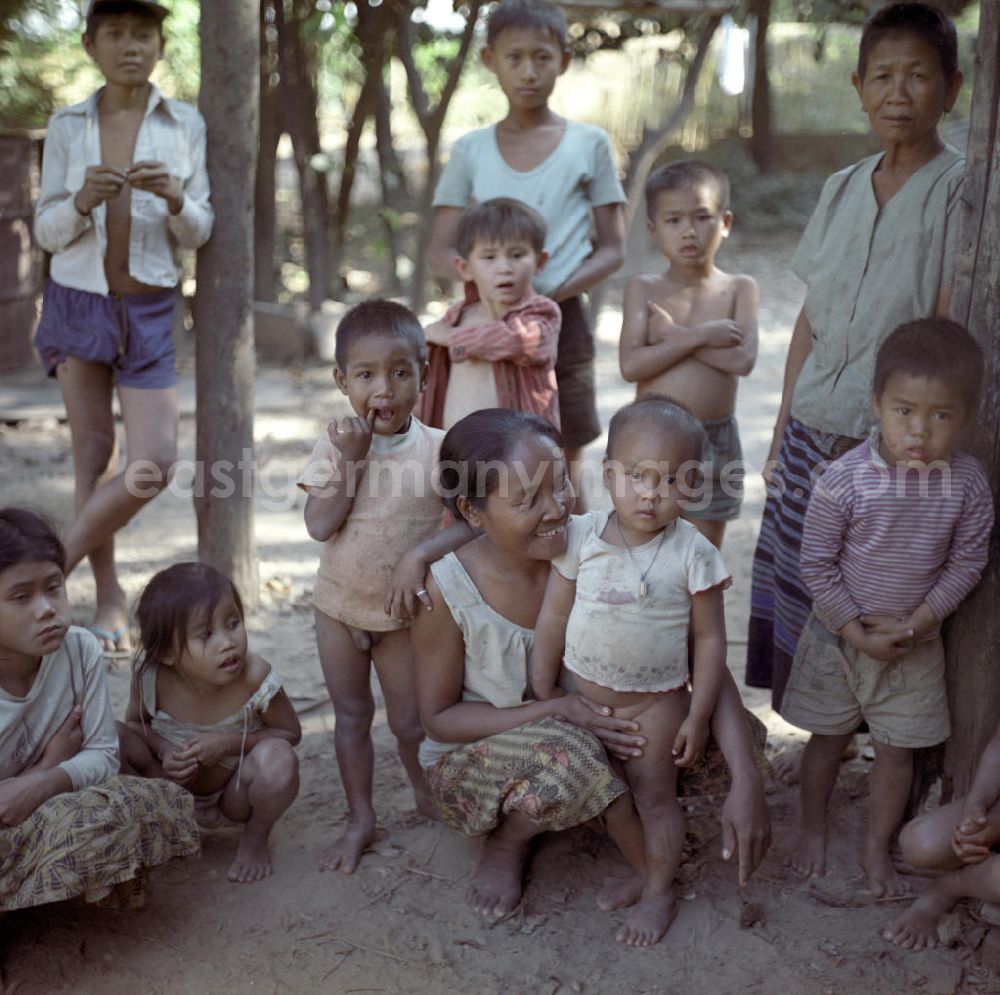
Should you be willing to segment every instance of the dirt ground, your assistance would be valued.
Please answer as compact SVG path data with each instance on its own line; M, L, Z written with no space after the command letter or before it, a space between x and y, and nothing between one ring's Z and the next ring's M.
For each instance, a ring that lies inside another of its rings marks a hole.
M201 859L177 862L158 871L147 908L134 914L60 906L0 916L0 993L317 993L620 993L927 993L1000 991L1000 933L983 924L971 907L949 921L953 947L914 955L880 940L880 928L901 906L873 902L855 863L865 823L866 761L846 764L833 798L830 870L825 878L808 884L782 867L798 808L795 790L769 786L775 845L749 886L741 893L733 868L721 862L717 800L699 799L690 810L687 859L681 870L682 909L667 937L655 949L635 950L615 946L612 935L622 914L608 916L595 908L596 888L623 863L608 842L584 828L545 838L537 848L521 911L491 928L464 907L462 893L475 862L477 845L417 816L381 710L376 719L375 798L381 821L379 841L353 876L317 872L319 851L346 818L333 752L332 712L319 675L309 597L318 552L301 525L301 499L290 486L314 439L345 402L332 392L328 366L317 363L302 369L261 368L258 388L257 457L261 480L256 521L263 607L250 621L253 646L279 669L303 721L301 794L272 837L276 874L262 883L241 887L225 880L235 840L227 831L204 836ZM68 432L57 390L36 370L0 377L0 502L39 505L65 525L72 518L72 473ZM770 237L766 243L735 236L719 263L755 275L762 288L760 360L740 393L739 416L747 459L758 468L764 459L780 391L784 352L803 289L787 270L794 239ZM191 500L178 488L163 495L118 536L118 556L131 597L156 570L197 553ZM735 581L727 602L731 666L740 678L744 659L751 557L764 496L760 477L751 473L743 517L730 528L724 552ZM603 421L632 394L617 372L618 313L609 307L599 323L599 386ZM768 723L773 750L799 735L770 712L765 694L744 690L747 704ZM191 361L184 359L181 458L193 459L194 429ZM77 622L89 622L94 597L88 572L82 568L69 581ZM123 664L108 674L117 708L123 707L129 677ZM653 264L637 244L632 268ZM595 468L602 446L595 443L589 454Z

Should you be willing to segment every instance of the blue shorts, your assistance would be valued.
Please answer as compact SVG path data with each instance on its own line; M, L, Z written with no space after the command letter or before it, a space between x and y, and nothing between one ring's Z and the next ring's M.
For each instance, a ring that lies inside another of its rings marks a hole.
M102 295L65 287L49 280L44 291L41 317L34 338L34 344L50 376L55 376L57 366L69 357L105 365L115 371L118 386L152 389L173 387L176 383L173 325L177 289L171 288L146 294Z

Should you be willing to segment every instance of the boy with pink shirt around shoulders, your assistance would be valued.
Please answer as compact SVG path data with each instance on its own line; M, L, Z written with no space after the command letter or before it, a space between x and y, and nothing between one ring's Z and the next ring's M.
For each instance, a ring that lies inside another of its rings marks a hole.
M545 222L537 212L513 198L493 198L463 213L456 234L456 268L469 289L466 299L451 306L443 318L424 330L429 347L428 382L416 412L425 424L446 430L471 412L496 406L541 415L558 429L560 422L555 368L562 312L554 301L532 290L532 280L547 262Z
M833 462L817 483L805 516L801 557L802 576L814 599L814 610L800 639L781 709L782 718L812 733L802 757L800 773L801 813L799 836L789 864L810 877L826 873L826 811L844 748L863 719L868 723L876 756L870 779L869 827L862 861L873 896L895 898L910 890L894 869L889 847L902 818L912 780L913 750L938 745L950 735L941 626L977 583L987 562L988 540L994 517L992 496L980 462L956 449L959 436L976 412L983 367L981 348L963 327L944 318L927 318L899 325L880 347L875 363L872 405L878 423L867 440Z

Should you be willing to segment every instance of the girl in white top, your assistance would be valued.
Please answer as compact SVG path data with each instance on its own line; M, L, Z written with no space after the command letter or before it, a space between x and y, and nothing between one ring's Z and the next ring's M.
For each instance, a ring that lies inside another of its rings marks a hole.
M268 839L273 826L298 793L298 762L293 747L302 736L299 721L278 677L267 662L249 651L241 598L230 580L203 563L179 563L153 576L140 597L136 613L141 637L125 724L120 726L124 770L152 777L164 777L186 787L195 797L200 822L211 826L222 819L244 824L237 852L227 876L234 882L254 882L272 874Z
M119 777L118 743L107 689L102 649L93 635L71 625L64 581L65 549L48 524L33 512L9 507L0 511L0 911L75 898L132 906L142 904L146 870L175 856L198 854L198 839L189 797L172 783Z
M590 513L571 520L566 554L555 559L538 620L531 664L531 684L536 697L543 700L563 693L558 687L560 663L569 671L578 690L588 698L613 709L616 716L637 720L648 743L642 755L624 761L643 827L645 855L642 896L615 939L637 947L658 942L677 913L672 881L682 853L685 823L676 795L678 767L691 767L703 753L725 669L726 644L722 591L731 581L717 549L681 517L684 497L692 497L704 431L692 414L674 402L650 396L619 410L610 423L604 474L615 511ZM688 674L689 620L694 674Z

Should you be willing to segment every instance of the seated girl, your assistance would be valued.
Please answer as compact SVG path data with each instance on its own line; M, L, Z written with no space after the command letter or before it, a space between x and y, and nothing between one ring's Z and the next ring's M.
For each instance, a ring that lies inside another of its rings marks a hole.
M569 510L574 500L556 430L540 417L508 410L488 409L468 415L449 430L441 448L441 487L451 511L484 533L433 565L427 587L435 610L418 614L412 631L419 706L427 736L419 754L444 822L466 835L484 837L483 854L466 896L472 908L495 919L514 910L520 902L528 841L540 832L567 829L599 815L637 873L643 862L641 834L626 784L613 770L604 748L621 759L640 756L645 742L639 723L613 715L611 710L575 692L545 701L528 701L528 658L552 560L566 551ZM723 857L739 852L741 884L746 881L769 847L770 828L748 723L732 678L726 674L712 721L712 730L732 770L732 786L723 810ZM607 911L638 900L635 878L605 887L597 903Z
M228 821L244 825L236 855L227 875L232 882L251 883L272 874L269 840L271 829L298 794L298 761L293 747L301 737L300 723L276 673L265 660L249 651L241 598L230 580L205 564L189 562L175 565L153 576L140 597L137 612L141 643L136 662L125 725L119 725L124 767L148 777L165 777L187 788L194 795L198 822L210 829Z
M0 510L0 912L81 897L124 908L143 905L148 870L175 857L199 854L198 833L189 796L174 783L119 776L118 742L106 684L102 647L91 633L72 626L64 581L65 549L49 525L32 511L10 508Z

